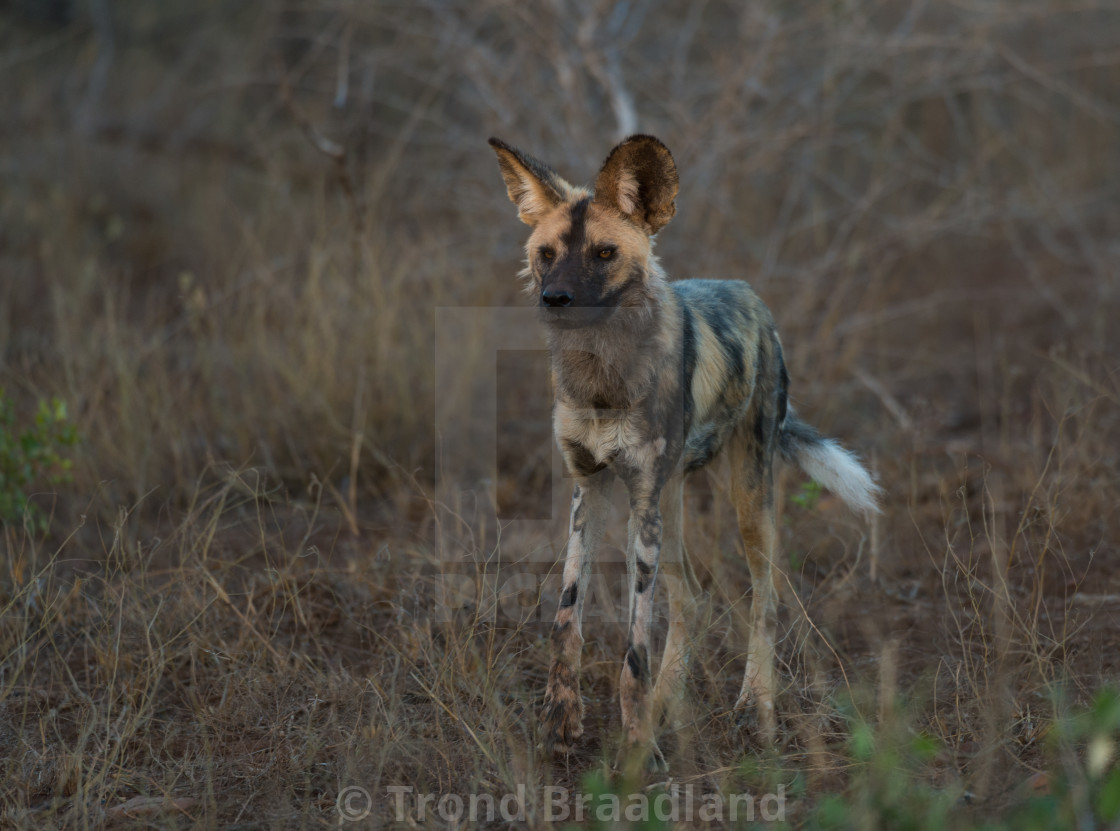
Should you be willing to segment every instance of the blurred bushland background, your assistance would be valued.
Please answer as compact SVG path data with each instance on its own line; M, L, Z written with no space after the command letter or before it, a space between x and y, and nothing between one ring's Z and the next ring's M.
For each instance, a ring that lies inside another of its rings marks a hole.
M517 783L576 785L613 752L620 630L588 628L586 745L556 766L537 753L535 714L547 667L547 583L511 614L464 603L452 628L437 622L443 533L499 571L534 547L561 550L564 517L546 541L503 538L501 522L551 482L546 386L533 359L508 382L497 478L458 483L479 495L473 518L434 499L439 461L435 379L436 307L523 305L516 279L524 238L485 139L493 134L547 161L571 181L590 181L612 144L632 131L656 134L673 150L682 179L677 216L657 240L668 275L747 278L775 312L801 413L873 463L887 493L883 517L870 530L791 475L783 515L783 740L762 748L728 710L741 678L749 584L720 481L699 477L689 499L688 538L714 600L691 700L694 720L665 739L677 779L712 793L790 785L789 820L802 827L965 827L985 821L1016 827L1115 827L1120 808L1115 687L1120 673L1120 363L1120 4L1114 0L761 0L757 2L230 0L2 0L0 26L0 824L12 827L335 827L335 794L351 783L372 793L371 827L394 826L384 788L401 783L434 793L510 793ZM459 369L465 379L496 370L468 332Z

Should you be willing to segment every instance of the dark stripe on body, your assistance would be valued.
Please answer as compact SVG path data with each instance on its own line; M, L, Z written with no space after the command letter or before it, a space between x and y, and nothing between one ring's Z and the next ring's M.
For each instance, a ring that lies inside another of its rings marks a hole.
M630 643L626 653L626 664L635 680L641 680L647 675L646 668L648 665L648 655L645 646L636 646Z
M788 410L788 391L790 380L780 345L778 347L779 379L777 420L780 429L785 423Z
M705 304L699 309L713 332L720 346L730 371L735 379L740 380L744 378L745 366L742 342L735 330L739 323L738 316L730 305L713 305Z
M685 472L692 472L706 466L714 457L718 447L720 437L716 431L712 429L703 439L701 443L691 448L692 454L690 458L686 460Z
M683 355L682 366L682 398L684 435L687 435L691 422L694 404L692 394L692 382L695 371L697 358L697 350L695 326L692 311L684 297L680 295L680 300L682 311L682 351Z
M653 581L654 567L646 563L640 557L636 559L636 569L638 573L635 580L635 591L639 594L643 594L649 587Z
M768 350L764 349L764 342L759 344L755 362L755 389L756 403L754 407L755 415L753 426L753 433L758 446L756 450L760 453L765 446L769 430L768 422L771 416L765 395L769 387L768 377L764 375L764 363L769 360Z
M562 594L560 604L561 609L569 608L575 605L578 594L578 584L571 584Z
M579 444L566 440L565 444L567 460L573 474L584 477L589 476L607 467L606 463L597 463L592 453Z

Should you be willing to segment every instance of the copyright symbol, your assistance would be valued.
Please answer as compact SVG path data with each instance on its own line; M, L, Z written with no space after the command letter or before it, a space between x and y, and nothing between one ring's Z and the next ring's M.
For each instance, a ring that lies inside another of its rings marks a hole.
M342 821L356 822L366 818L372 811L372 802L369 792L360 786L348 786L339 792L336 802L336 808Z

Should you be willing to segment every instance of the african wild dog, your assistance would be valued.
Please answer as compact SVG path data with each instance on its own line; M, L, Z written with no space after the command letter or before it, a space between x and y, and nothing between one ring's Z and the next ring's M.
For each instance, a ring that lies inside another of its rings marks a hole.
M652 700L670 704L684 676L699 589L682 541L682 487L684 474L703 467L726 446L730 457L731 489L752 578L751 634L738 708L755 705L765 735L772 736L776 726L774 707L775 546L774 457L779 453L861 513L876 511L877 486L854 456L798 419L788 404L788 376L771 313L744 281L689 280L669 283L652 251L652 238L674 215L679 175L669 150L655 138L636 134L612 149L590 190L572 186L541 162L492 137L505 184L522 220L531 227L524 275L546 325L555 392L554 433L575 484L560 603L553 630L553 656L542 714L547 743L562 751L581 735L582 706L578 677L582 639L580 620L592 558L602 539L612 484L619 477L628 488L630 507L627 554L630 592L629 640L620 680L621 717L629 745L638 745L654 766L665 766L652 734L650 642L654 589L660 566L669 578L669 630Z

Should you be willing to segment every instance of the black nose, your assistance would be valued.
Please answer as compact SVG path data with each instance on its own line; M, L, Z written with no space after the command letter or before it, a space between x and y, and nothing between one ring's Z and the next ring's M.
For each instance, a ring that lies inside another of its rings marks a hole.
M550 288L543 291L541 297L543 303L550 307L563 307L571 305L573 298L572 294L563 289L558 289Z

